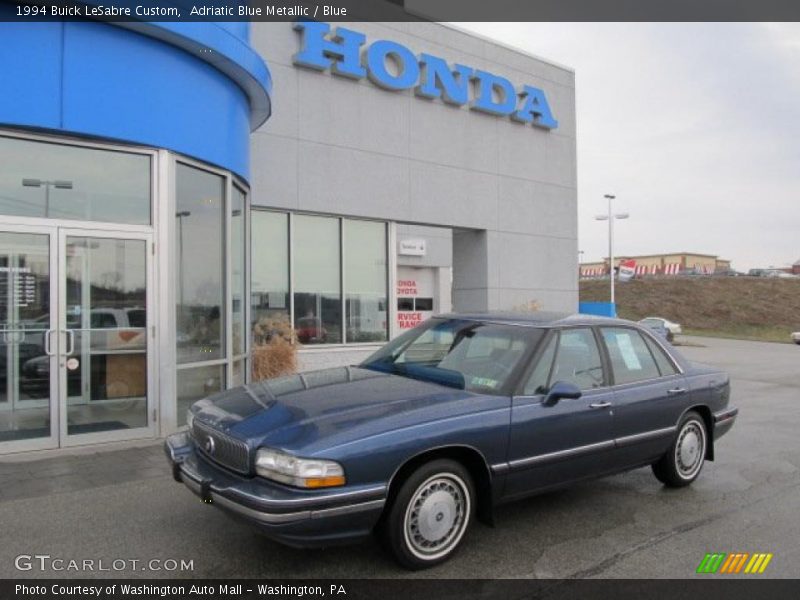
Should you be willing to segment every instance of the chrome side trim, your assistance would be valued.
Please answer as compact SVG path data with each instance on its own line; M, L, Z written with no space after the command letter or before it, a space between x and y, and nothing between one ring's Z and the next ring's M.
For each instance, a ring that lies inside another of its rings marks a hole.
M302 508L309 505L316 505L334 500L347 499L351 499L356 500L365 497L373 496L379 493L384 494L386 491L386 486L381 485L370 488L304 498L288 499L282 499L277 502ZM264 498L235 489L230 489L231 494L247 499L254 503L264 502Z
M261 523L272 524L278 524L309 519L311 518L311 511L308 510L288 513L268 513L244 506L225 497L215 492L211 492L212 505L217 504L220 506L240 515Z
M272 513L245 506L212 490L210 494L212 505L217 504L223 508L254 521L267 524L281 524L304 520L329 518L383 508L386 499L381 499L335 507L316 510L309 509L284 513ZM196 495L201 495L201 484L183 471L181 481Z
M508 463L509 469L515 469L529 467L573 457L588 453L615 448L615 442L613 439L601 442L585 445L554 452L512 461Z
M739 409L737 408L730 408L713 414L714 423L717 424L723 421L735 419L738 415Z
M498 475L503 475L510 470L509 463L505 462L501 463L490 465L490 469L493 474Z
M370 510L382 508L385 503L385 499L380 499L367 502L313 511L311 511L311 519L325 518L355 513Z
M674 426L669 427L621 437L615 440L617 446L622 447L642 442L661 437L674 434L676 427Z
M491 469L494 474L501 475L511 470L544 464L550 462L554 462L592 452L605 450L617 447L622 447L668 435L674 434L676 426L659 429L622 437L597 443L585 445L558 451L491 465Z

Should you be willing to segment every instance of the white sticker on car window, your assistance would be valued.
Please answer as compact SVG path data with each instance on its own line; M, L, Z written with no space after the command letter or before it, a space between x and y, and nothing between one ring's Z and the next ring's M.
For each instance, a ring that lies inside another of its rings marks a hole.
M625 364L628 370L642 370L642 366L634 348L630 334L626 333L616 333L616 339L619 350Z

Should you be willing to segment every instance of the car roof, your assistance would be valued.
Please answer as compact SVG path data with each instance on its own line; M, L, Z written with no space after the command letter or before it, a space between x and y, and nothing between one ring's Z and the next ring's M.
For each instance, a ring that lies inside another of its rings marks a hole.
M537 327L573 326L582 325L588 326L597 325L637 325L631 321L626 320L592 315L542 311L519 313L512 312L458 313L450 313L438 315L434 318L447 319L454 319L479 322L514 325L518 326Z

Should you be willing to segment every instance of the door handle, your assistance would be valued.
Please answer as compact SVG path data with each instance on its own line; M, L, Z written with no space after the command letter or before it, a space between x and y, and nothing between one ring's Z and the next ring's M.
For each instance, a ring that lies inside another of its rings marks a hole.
M48 329L44 335L44 348L45 354L49 356L53 356L54 354L51 349L51 335L56 330L52 329Z
M74 330L68 329L64 331L68 336L68 347L65 354L68 356L72 355L74 351Z
M667 393L669 395L677 395L685 393L687 390L686 388L682 388L678 387L679 388L673 388L668 390Z
M591 403L589 406L590 408L595 409L607 408L611 406L611 403L607 401L601 401L603 402Z

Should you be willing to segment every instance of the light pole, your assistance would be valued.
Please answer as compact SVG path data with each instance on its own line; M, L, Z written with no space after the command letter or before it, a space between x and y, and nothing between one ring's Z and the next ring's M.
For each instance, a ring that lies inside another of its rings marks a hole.
M625 219L629 218L629 213L620 213L614 214L612 208L612 202L617 196L605 193L604 198L608 199L608 211L607 215L598 215L594 219L602 221L608 220L609 237L608 246L609 261L610 281L610 303L615 306L615 282L614 259L613 246L614 220L619 219Z
M32 178L23 178L22 183L23 187L45 187L45 217L49 217L50 201L50 188L54 187L57 189L73 189L73 182L64 180L55 180L51 181Z

